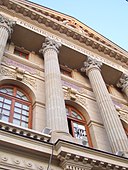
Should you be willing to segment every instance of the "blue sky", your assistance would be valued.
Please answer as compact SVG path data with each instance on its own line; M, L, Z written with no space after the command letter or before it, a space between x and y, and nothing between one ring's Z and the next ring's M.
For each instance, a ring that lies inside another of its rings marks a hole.
M104 36L118 45L128 51L128 2L125 0L29 0L36 3L50 8L63 13L74 17L85 24Z

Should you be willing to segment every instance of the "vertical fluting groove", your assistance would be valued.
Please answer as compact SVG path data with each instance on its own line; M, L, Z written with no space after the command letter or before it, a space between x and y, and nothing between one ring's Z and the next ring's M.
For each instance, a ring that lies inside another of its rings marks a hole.
M7 29L4 27L0 27L0 60L3 56L3 55L7 41L9 35Z
M47 50L43 51L44 56L45 74L45 80L46 98L46 118L47 126L51 128L54 132L54 130L65 132L68 133L68 126L66 114L65 105L64 100L62 87L61 80L59 64L58 59L58 53L56 49L55 44L52 45L54 46L46 46L43 48Z
M114 106L113 102L107 89L104 81L100 72L100 68L102 64L102 63L89 57L87 58L87 62L84 62L84 66L81 70L84 72L86 71L87 74L89 78L92 88L94 92L99 109L101 114L104 125L105 128L111 145L113 152L116 152L120 150L126 152L128 152L128 140L117 112Z

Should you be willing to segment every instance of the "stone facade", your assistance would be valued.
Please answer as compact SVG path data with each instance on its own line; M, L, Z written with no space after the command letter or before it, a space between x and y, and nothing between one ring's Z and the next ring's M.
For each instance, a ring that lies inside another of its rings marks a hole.
M73 18L27 1L13 0L0 0L0 62L0 139L0 169L15 170L21 169L42 170L48 169L81 170L114 170L118 169L123 170L128 170L128 109L127 105L128 89L128 53L124 50L99 34Z

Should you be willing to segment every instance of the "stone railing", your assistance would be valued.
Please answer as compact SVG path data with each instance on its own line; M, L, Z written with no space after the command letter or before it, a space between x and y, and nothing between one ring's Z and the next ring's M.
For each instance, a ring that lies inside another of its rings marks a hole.
M44 142L49 142L49 141L51 137L50 135L35 131L35 130L25 128L9 123L4 122L0 120L0 131L4 131L17 135L24 137L25 137L39 141Z

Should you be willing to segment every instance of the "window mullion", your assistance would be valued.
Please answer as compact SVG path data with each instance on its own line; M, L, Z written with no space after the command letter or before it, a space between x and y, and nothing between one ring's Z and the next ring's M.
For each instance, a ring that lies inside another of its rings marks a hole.
M12 100L10 112L9 122L13 123L14 110L15 100L13 98Z

